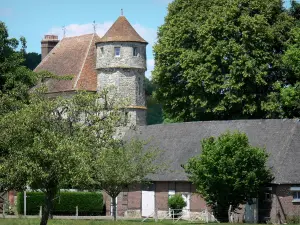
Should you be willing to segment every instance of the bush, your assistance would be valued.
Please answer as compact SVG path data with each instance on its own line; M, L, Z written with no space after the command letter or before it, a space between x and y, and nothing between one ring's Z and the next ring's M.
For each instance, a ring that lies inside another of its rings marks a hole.
M183 198L180 194L176 194L174 195L168 199L168 204L169 208L170 208L175 211L174 212L173 216L176 217L182 212L182 210L186 205L186 203Z
M299 224L300 222L300 216L294 215L292 216L288 216L287 218L287 222L286 220L287 224Z
M85 215L89 216L96 215L101 215L106 212L104 212L103 197L100 192L61 192L54 201L54 206L53 215L76 215L76 206L78 206L79 215ZM27 201L26 210L27 215L35 215L39 214L40 206L44 206L44 194L41 192L26 192L27 197ZM24 214L24 193L18 193L17 200L17 208L18 214Z

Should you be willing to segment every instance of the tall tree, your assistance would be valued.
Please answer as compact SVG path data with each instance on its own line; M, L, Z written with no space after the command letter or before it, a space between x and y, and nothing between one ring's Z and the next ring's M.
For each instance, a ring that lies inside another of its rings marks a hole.
M25 53L24 58L25 56L25 60L24 65L28 68L32 70L34 70L38 65L41 61L41 54L39 54L35 52L28 52L30 53Z
M99 152L94 159L92 170L94 175L94 186L102 189L111 197L113 205L113 215L115 221L116 219L116 197L126 188L128 188L133 185L138 185L146 182L146 177L159 171L162 167L155 163L159 155L159 151L155 148L148 148L145 152L145 142L134 139L125 143L120 140L115 140L115 143L108 148L100 151Z
M297 82L289 77L289 71L282 62L282 56L287 48L290 32L297 24L294 17L284 8L281 0L262 1L258 0L176 0L169 4L168 11L165 22L158 30L158 40L154 48L156 65L153 74L153 79L158 88L156 92L158 100L163 104L163 109L171 118L184 121L253 118L263 118L292 117L296 116L290 108L285 108L282 115L272 111L273 107L266 107L273 101L272 94L281 92L276 87L277 81L282 82L285 86L293 85Z
M233 133L226 132L217 138L212 137L202 140L202 151L201 155L191 158L185 166L186 171L190 180L196 185L196 190L206 201L213 209L219 220L224 221L228 220L231 214L240 204L244 204L249 200L257 197L261 188L272 180L272 176L270 170L266 165L268 156L262 148L250 146L247 135L239 132Z
M146 76L145 81L145 91L146 95L147 113L147 125L157 124L161 124L163 122L163 118L162 107L160 103L155 99L154 94L156 87L151 80L149 80Z
M106 92L97 94L79 93L72 98L64 99L59 98L53 99L49 99L43 95L35 94L30 104L15 112L8 113L4 116L0 118L0 134L1 138L0 149L7 149L7 154L0 158L0 185L6 190L22 190L28 186L33 189L39 189L45 193L45 204L40 225L46 225L53 206L53 201L59 189L68 185L84 187L88 184L92 184L91 174L92 176L91 165L93 157L103 150L109 148L114 142L116 131L116 126L119 125L124 112L124 106L119 100L110 98Z
M0 116L12 110L16 110L20 108L24 103L28 103L28 90L36 83L37 79L37 75L30 70L23 66L24 60L24 56L26 45L26 40L22 37L19 41L14 38L9 38L8 30L4 23L0 21ZM19 42L21 43L21 48L18 52Z

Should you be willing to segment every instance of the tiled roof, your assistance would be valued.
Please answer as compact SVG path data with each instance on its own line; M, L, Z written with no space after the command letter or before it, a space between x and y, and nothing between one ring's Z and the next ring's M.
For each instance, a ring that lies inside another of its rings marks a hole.
M272 171L275 178L272 183L279 184L299 184L300 180L300 121L297 119L275 119L271 120L246 120L224 121L210 121L182 123L154 125L148 126L141 126L135 131L128 132L126 138L138 137L139 139L146 140L148 144L154 147L158 147L162 151L162 155L159 160L164 164L168 163L170 169L165 171L163 174L152 175L149 178L155 181L187 181L187 177L181 165L186 164L189 158L199 155L202 151L201 140L212 136L216 137L227 131L238 131L246 133L249 139L250 144L257 147L264 148L269 153L268 164Z
M101 38L99 42L136 42L147 43L135 30L124 16L120 16L112 26L102 38Z
M70 91L77 90L81 90L96 91L97 85L97 76L95 68L96 66L96 48L95 43L101 39L97 34L88 34L80 36L64 38L59 42L37 67L34 71L43 71L45 70L59 76L70 75L74 76L72 80L59 80L49 79L46 83L49 93Z

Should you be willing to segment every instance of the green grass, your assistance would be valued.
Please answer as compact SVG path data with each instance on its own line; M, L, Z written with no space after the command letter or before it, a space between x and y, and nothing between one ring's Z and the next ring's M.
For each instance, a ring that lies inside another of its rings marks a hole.
M140 223L142 219L138 220L134 220L118 221L117 222L106 220L49 220L48 224L51 225L129 225L133 224L140 225L138 224L153 225L169 225L173 224L171 220L169 221L165 220L161 222L145 221L144 223ZM0 225L39 225L39 219L0 219ZM192 224L184 221L180 221L175 224L185 225ZM201 224L199 223L192 223L195 224Z

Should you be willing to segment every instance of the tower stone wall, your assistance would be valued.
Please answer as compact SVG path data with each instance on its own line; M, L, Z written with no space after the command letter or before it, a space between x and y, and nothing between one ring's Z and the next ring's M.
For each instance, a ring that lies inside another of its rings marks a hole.
M125 98L129 100L129 105L128 110L130 125L146 125L146 111L145 90L144 83L146 67L146 43L124 42L109 42L107 43L97 43L97 58L96 67L98 72L97 79L97 90L100 91L107 87L114 86L118 94L121 98ZM115 48L120 48L120 56L115 55Z

